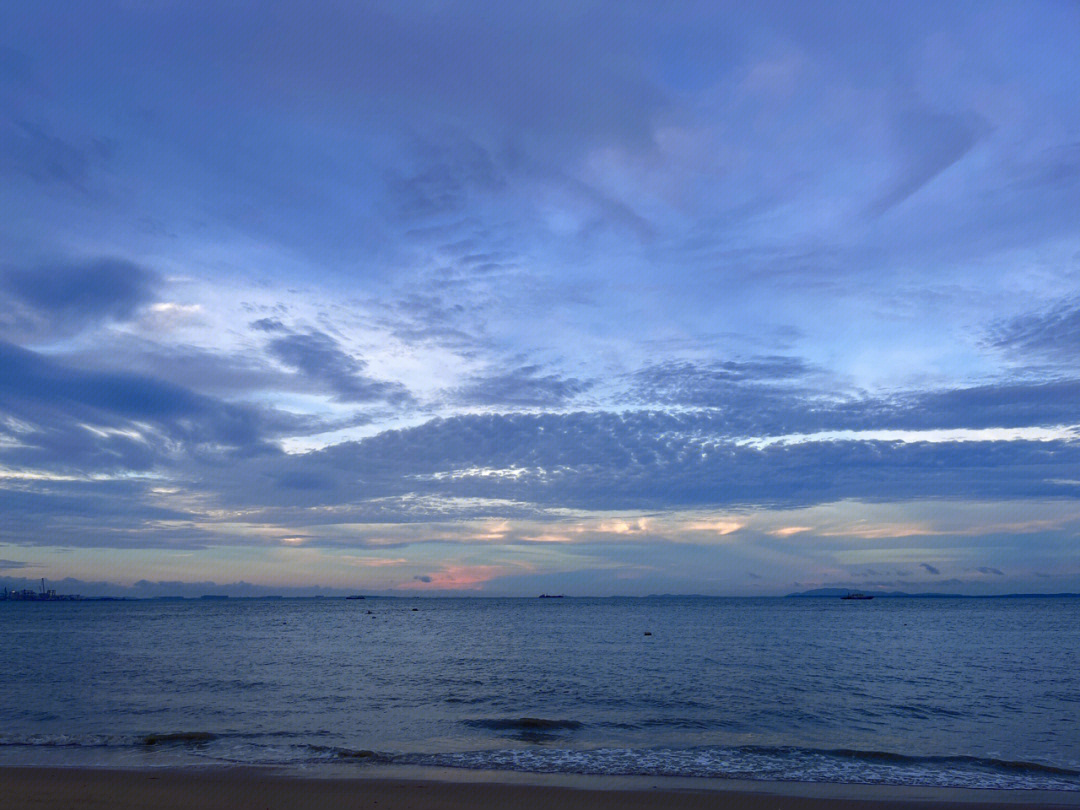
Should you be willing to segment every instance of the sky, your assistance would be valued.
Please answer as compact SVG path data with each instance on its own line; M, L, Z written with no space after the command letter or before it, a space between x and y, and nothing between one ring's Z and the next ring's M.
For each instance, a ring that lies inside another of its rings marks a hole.
M1080 591L1080 6L1073 2L880 3L348 2L110 0L94 3L41 1L0 4L0 577L113 583L131 591L325 588L368 593L495 595L779 594L816 587L988 593Z

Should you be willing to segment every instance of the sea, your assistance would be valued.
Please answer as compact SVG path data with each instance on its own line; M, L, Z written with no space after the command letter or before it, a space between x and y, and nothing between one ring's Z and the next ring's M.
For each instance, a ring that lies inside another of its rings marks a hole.
M1080 791L1080 598L893 598L851 602L834 598L377 598L353 599L217 599L0 603L0 765L135 767L249 765L309 773L329 765L355 773L386 765L539 773L671 776L726 779Z

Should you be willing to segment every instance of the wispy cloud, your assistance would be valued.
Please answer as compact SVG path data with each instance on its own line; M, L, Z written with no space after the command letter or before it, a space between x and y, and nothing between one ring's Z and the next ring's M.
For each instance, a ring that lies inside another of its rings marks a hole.
M453 392L454 398L463 404L500 406L507 407L561 407L578 395L588 390L592 384L587 381L551 373L545 374L539 365L526 365L503 371L497 371L472 377L466 384Z
M304 334L290 334L272 339L268 347L269 353L285 365L311 381L330 390L340 401L347 402L387 401L393 403L400 403L411 399L407 389L399 384L375 379L365 374L366 362L344 351L333 338L323 332L312 332Z

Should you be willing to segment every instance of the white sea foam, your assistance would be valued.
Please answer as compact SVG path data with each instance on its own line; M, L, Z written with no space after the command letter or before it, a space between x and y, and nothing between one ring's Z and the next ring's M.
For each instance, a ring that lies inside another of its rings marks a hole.
M1054 768L1033 763L1015 763L967 758L913 758L875 753L815 751L795 748L777 749L712 747L684 749L632 749L604 748L588 750L540 748L478 751L405 757L398 760L418 764L486 770L508 770L541 773L672 776L843 783L1080 791L1080 773L1063 768Z

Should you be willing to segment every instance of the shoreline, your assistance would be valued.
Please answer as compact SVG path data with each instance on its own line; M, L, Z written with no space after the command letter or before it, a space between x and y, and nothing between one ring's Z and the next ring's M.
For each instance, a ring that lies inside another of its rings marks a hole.
M524 810L599 810L732 808L736 810L818 810L840 807L849 810L896 810L902 807L967 809L1013 807L1080 808L1080 793L1036 790L1004 790L664 777L619 777L539 774L398 766L375 766L363 774L332 767L307 771L245 767L123 769L109 768L0 766L0 800L7 806L33 806L42 810L155 807L164 810L266 809L295 810L351 808L434 810L462 807L490 810L511 806Z

